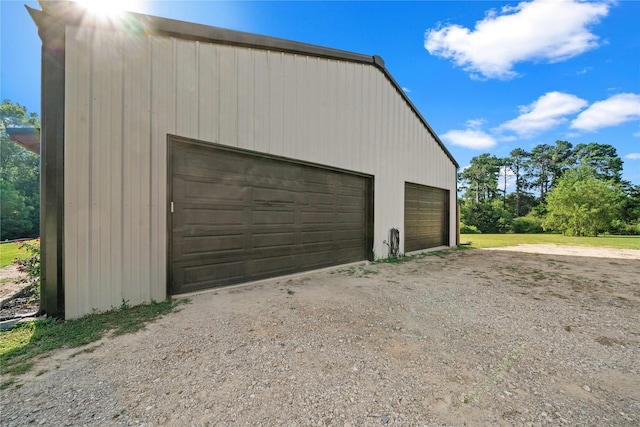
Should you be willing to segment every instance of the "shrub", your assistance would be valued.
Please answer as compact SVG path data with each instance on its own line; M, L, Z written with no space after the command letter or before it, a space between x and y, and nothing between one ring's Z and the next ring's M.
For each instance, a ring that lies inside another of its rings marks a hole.
M486 234L501 233L505 233L511 231L511 216L502 206L501 202L497 201L491 202L482 202L478 203L468 202L461 205L461 221L469 225L475 226L481 232Z
M627 224L620 220L616 220L618 219L612 221L611 227L607 234L620 235L640 235L640 224Z
M532 215L528 215L526 216L513 219L512 224L512 229L514 233L519 234L528 234L543 233L544 231L542 227L542 219L536 216Z
M463 234L481 234L481 231L476 227L472 225L467 225L461 222L460 225L460 233Z
M24 281L36 286L39 285L40 279L40 238L20 243L19 248L26 251L27 255L25 258L17 258L14 263L18 265L17 269L22 272L24 272L28 275Z

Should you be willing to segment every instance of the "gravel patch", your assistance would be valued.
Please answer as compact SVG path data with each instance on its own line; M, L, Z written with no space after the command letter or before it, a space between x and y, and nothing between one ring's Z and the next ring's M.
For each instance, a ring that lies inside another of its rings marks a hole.
M105 339L84 349L64 350L40 361L30 373L15 378L15 384L0 392L1 425L138 426L182 425L313 426L512 426L580 425L589 426L638 426L640 420L640 251L628 251L613 257L583 253L553 245L553 251L471 250L441 252L399 264L377 264L350 266L192 295L188 304L134 334Z

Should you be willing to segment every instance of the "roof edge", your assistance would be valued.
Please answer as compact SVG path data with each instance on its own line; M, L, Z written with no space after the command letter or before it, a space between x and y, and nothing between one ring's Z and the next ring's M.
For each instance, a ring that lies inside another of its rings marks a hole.
M228 45L306 55L318 57L366 64L374 66L382 72L429 132L455 166L459 169L459 164L435 132L385 66L384 60L378 55L373 56L278 38L183 21L131 12L126 12L120 17L126 24L127 30L136 30L150 34L166 35L184 39L192 39ZM49 16L66 25L76 26L80 25L117 30L117 24L109 21L102 21L94 17L88 17L87 11L80 5L67 0L47 1L39 0L42 11L26 7L39 28L44 21L45 16Z

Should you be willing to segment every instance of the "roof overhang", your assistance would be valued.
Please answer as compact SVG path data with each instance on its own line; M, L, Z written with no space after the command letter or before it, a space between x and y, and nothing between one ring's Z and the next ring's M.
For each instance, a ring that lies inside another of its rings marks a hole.
M15 142L21 145L28 150L36 154L40 154L40 128L6 128L6 131L9 136L10 140Z

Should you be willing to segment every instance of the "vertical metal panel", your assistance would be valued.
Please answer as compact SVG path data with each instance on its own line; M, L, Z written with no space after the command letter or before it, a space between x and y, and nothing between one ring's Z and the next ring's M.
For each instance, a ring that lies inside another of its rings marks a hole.
M122 274L122 299L138 302L149 301L152 263L150 255L151 249L151 213L150 208L151 190L151 115L151 89L150 42L145 36L128 41L123 60L124 74L123 108L124 112L122 132L123 152L123 198L125 202L123 236L123 265L127 274Z
M110 260L112 240L110 234L110 218L111 208L118 209L110 205L111 173L120 174L120 171L111 171L111 151L113 144L112 134L115 130L113 125L118 125L112 116L112 105L121 105L121 60L118 48L118 35L106 32L99 32L94 34L91 44L91 101L90 140L95 142L89 146L89 163L90 225L89 229L90 243L89 247L90 267L88 297L90 301L98 301L97 308L108 308L112 307L110 286L113 284L111 275ZM117 114L118 120L122 114Z
M248 50L244 49L238 51L236 55L237 67L237 142L237 146L243 148L252 150L255 148L252 136L253 134L254 116L253 112L254 106L254 74L252 52Z
M198 58L199 42L188 41L177 39L176 44L176 128L177 133L190 137L197 137L198 133L198 122L199 116L198 112L199 102L198 71L199 71Z
M296 129L299 125L297 120L296 101L296 88L297 90L295 67L295 55L283 55L284 92L283 105L283 138L282 155L289 157L295 157L296 141Z
M268 53L264 51L254 51L255 58L253 63L254 67L253 76L254 76L253 117L253 132L249 138L253 141L253 146L256 151L269 152L270 150L269 132L270 109L264 107L269 105L270 95L270 88L269 84L270 80Z
M67 61L65 179L65 207L70 211L65 220L65 255L66 303L71 317L119 304L123 298L133 304L166 297L167 225L167 134L175 134L374 175L375 194L373 250L377 256L387 256L383 243L391 227L402 228L404 213L404 185L407 181L455 192L455 167L385 75L374 66L334 60L156 36L126 34L127 44L103 30L70 31ZM452 196L450 212L455 212L455 200ZM454 222L450 235L455 236Z
M217 46L209 43L202 43L199 45L198 76L198 93L199 99L197 112L198 116L198 139L217 142L219 138L218 134L219 122L219 88L218 59Z
M91 82L89 61L91 57L88 44L84 40L84 34L76 29L68 29L66 47L66 68L75 72L74 79L66 79L65 92L65 126L66 130L65 139L65 254L65 316L74 318L79 312L79 307L85 307L88 303L89 262L86 258L89 251L89 232L88 234L90 208L89 199L89 145L80 142L90 140L89 118L90 114L90 90Z
M166 298L167 222L166 218L167 202L167 133L176 134L175 123L175 95L176 87L174 38L151 38L151 51L150 55L151 67L151 144L150 149L151 163L150 180L151 204L150 208L151 224L151 263L153 267L151 273L151 298L158 301Z
M238 78L237 61L236 57L238 49L230 46L219 46L220 57L219 62L220 96L220 123L219 141L225 145L238 146Z
M269 102L264 105L269 107L269 145L270 153L283 153L285 120L284 115L284 93L285 83L283 65L283 53L269 52L267 57L269 72L269 83L270 87L269 92Z

